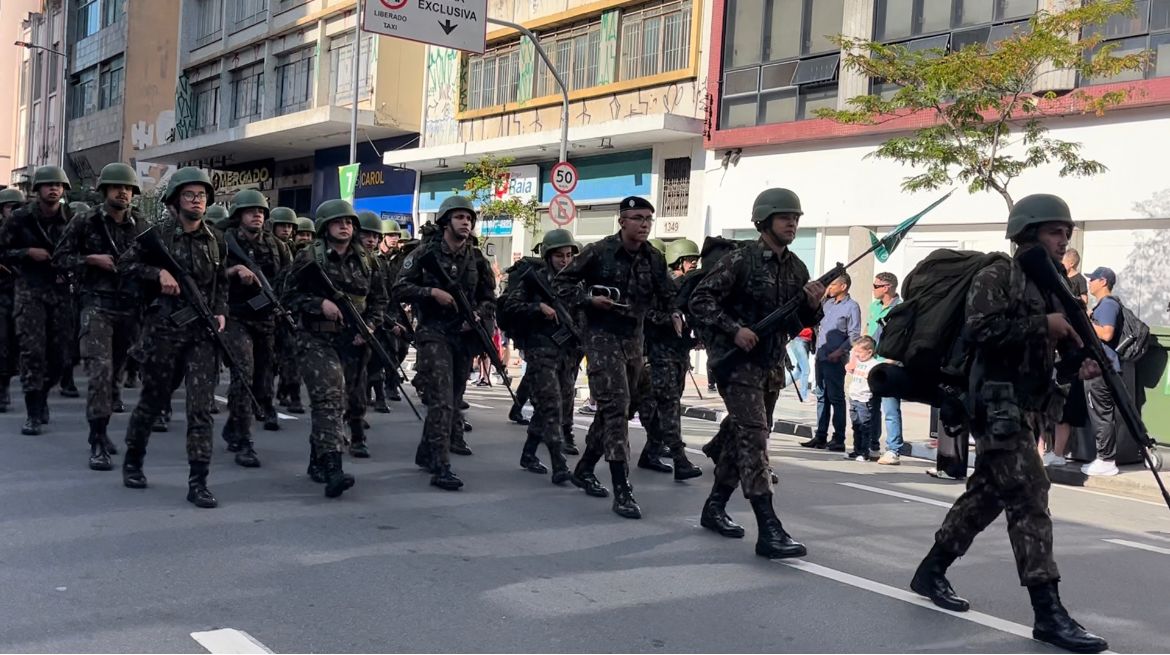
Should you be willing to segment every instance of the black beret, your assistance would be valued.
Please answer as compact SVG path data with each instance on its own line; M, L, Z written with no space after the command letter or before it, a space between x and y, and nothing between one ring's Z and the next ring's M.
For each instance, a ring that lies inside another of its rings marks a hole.
M637 196L629 196L621 201L619 208L619 212L628 210L641 209L646 209L654 213L655 210L652 204L644 198Z

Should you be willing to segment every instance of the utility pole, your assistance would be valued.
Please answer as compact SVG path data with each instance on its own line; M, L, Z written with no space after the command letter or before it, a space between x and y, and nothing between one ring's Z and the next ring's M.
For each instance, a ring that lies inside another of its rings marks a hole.
M352 70L352 110L350 132L350 141L349 164L357 164L357 136L358 114L358 94L362 33L361 29L362 19L362 0L355 0L355 25Z

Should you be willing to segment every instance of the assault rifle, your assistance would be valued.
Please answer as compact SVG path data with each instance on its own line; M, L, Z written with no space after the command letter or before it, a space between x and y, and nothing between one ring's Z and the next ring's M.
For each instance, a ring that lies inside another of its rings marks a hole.
M346 322L354 326L358 333L384 365L393 368L400 368L399 364L390 354L376 337L348 295L340 291L314 259L303 271L310 276L309 282L316 282L317 288L325 292L325 297L335 303L341 311ZM398 387L399 391L418 419L423 419L400 382Z
M556 313L559 328L552 336L552 340L559 346L563 347L572 339L576 339L577 343L583 346L584 340L574 321L545 278L538 273L535 267L527 267L521 276L521 280L526 278L532 281L539 293L545 298Z
M511 379L496 347L484 324L475 313L473 307L463 290L439 264L436 258L432 255L425 258L424 264L437 278L442 289L451 294L455 301L457 310L463 319L471 328L483 348L493 367L502 380L514 403L519 404L511 387Z
M1158 473L1162 460L1155 452L1156 444L1150 436L1141 418L1140 413L1118 373L1113 367L1086 313L1055 266L1045 248L1035 247L1019 256L1018 260L1025 273L1038 287L1058 300L1068 321L1082 341L1087 356L1098 364L1102 372L1103 379L1113 398L1115 406L1129 434L1133 438L1146 465L1154 476L1166 504L1170 509L1170 496Z
M296 331L296 324L291 315L280 302L274 290L262 270L250 256L246 253L232 234L226 233L225 239L229 253L241 262L257 279L260 289L260 294L255 296L246 303L254 311L259 312L271 307L274 314L292 330Z
M180 297L186 301L187 308L171 315L172 320L179 326L198 320L221 354L223 361L233 373L243 378L242 370L224 341L216 318L189 272L179 264L162 241L157 228L153 226L138 235L135 239L148 259L161 262L161 267L174 277L180 286ZM240 385L248 395L254 408L259 415L267 411L256 398L249 384Z

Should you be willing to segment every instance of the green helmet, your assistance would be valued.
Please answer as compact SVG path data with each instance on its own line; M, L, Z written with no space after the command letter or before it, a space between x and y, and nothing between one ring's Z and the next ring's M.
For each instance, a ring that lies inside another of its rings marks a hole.
M132 187L135 194L141 194L141 187L139 177L133 168L126 164L118 162L114 162L106 165L102 169L98 180L97 188L100 192L105 185L123 185Z
M75 201L68 204L70 211L74 214L83 214L89 212L92 208L88 203L81 201Z
M391 219L382 219L382 232L384 236L395 235L401 237L402 235L402 231L400 225L395 221Z
M0 206L13 203L18 204L22 204L26 201L25 194L17 188L7 188L0 191Z
M457 195L452 195L444 200L441 204L436 219L436 223L442 224L448 213L458 209L462 209L471 212L473 219L478 218L471 199L465 196Z
M294 226L298 226L298 218L295 211L289 207L277 207L272 209L269 216L272 225L283 224L290 224Z
M207 208L203 219L220 229L225 229L229 218L229 214L227 210L224 206L217 204L213 204Z
M655 249L661 253L665 255L666 251L666 246L664 241L660 238L653 238L648 241L651 246Z
M340 199L333 199L322 202L317 209L315 223L315 231L319 234L323 232L330 221L341 218L349 218L357 221L357 214L350 202Z
M672 266L678 263L682 258L689 257L700 257L700 251L697 245L693 241L684 238L673 241L668 244L666 250L666 259L668 266Z
M296 222L296 232L306 232L313 233L315 232L315 228L313 220L307 217L297 217Z
M1062 222L1073 226L1073 221L1070 210L1066 202L1057 196L1050 194L1034 194L1025 197L1016 202L1009 214L1007 222L1006 238L1014 240L1029 227L1049 222Z
M358 225L360 231L371 232L381 235L384 234L381 220L377 213L368 210L358 211Z
M57 166L41 166L35 170L33 179L32 188L34 193L41 184L60 183L67 190L71 188L68 178L63 169Z
M776 213L793 213L799 216L803 214L799 197L791 190L780 188L772 188L764 191L758 195L753 204L752 221L758 225Z
M571 232L565 229L555 229L546 233L543 237L540 247L539 254L546 255L556 249L568 246L573 248L574 255L580 251L580 246L575 240Z
M185 167L176 171L169 178L163 199L165 204L169 205L174 203L179 190L184 186L190 184L199 184L204 187L210 201L214 199L215 190L207 173L201 169L194 167Z
M239 212L245 209L254 208L262 209L266 219L269 214L269 205L267 197L262 193L254 189L247 189L237 192L233 197L229 211L229 215L233 220L237 217Z

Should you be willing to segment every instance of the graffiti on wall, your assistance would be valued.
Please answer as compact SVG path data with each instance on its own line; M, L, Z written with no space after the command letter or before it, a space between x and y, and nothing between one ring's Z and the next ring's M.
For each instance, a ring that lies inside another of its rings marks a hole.
M600 23L600 50L598 58L597 85L603 85L616 81L618 30L620 11L615 9L602 13Z
M195 128L195 118L194 99L188 76L184 73L180 75L177 81L176 91L174 129L171 137L168 141L174 141L188 138L192 136Z
M451 143L458 139L458 124L455 117L458 105L458 54L456 50L444 48L428 47L426 69L426 118L423 132L422 147Z
M131 127L131 141L134 150L141 150L173 141L173 133L176 128L175 111L171 110L166 110L159 113L153 122L142 120L135 122Z

